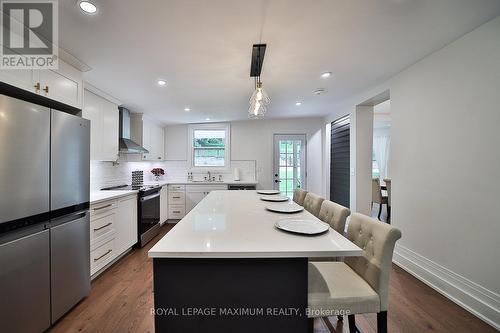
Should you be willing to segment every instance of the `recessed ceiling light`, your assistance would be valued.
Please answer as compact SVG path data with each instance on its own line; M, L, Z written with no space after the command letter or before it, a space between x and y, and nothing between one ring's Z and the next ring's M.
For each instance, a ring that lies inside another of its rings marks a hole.
M96 5L92 2L87 0L84 0L79 2L79 6L82 11L87 14L95 14L97 13L97 9Z
M157 84L161 86L165 86L167 83L165 80L161 79L157 81Z
M192 110L188 107L185 107L184 110L186 112L188 112Z
M313 90L313 94L318 95L320 95L324 93L325 91L325 89L321 88L316 89L314 92Z
M331 76L332 74L332 72L325 72L321 74L322 79L323 78L327 78Z
M300 106L302 103L299 101L295 103L296 106Z
M207 121L210 121L210 118L208 117L204 119Z

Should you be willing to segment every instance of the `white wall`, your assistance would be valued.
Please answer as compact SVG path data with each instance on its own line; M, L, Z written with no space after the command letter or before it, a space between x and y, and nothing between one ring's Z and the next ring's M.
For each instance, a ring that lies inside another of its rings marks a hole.
M343 114L352 113L356 105L390 88L392 127L391 154L392 198L392 224L401 229L403 236L398 243L395 258L400 265L494 326L500 329L500 268L497 257L500 253L500 212L498 208L500 200L500 93L500 16L489 22L405 70L390 80L364 92L337 106L334 113L325 120L329 121Z
M372 185L372 163L373 141L373 106L357 106L355 112L355 117L352 116L351 123L356 125L356 130L350 132L350 136L353 140L356 149L355 153L350 154L350 163L354 170L354 175L351 171L351 179L355 180L350 185L351 194L350 192L351 209L366 215L371 215Z
M164 131L165 135L165 159L168 161L172 161L187 160L188 138L188 125L171 125Z
M273 134L307 134L307 189L324 196L323 165L323 151L322 147L323 135L323 118L298 118L296 119L270 119L254 120L231 122L231 160L256 160L256 174L259 188L273 188ZM166 126L166 160L187 158L187 148L181 140L187 140L187 125Z

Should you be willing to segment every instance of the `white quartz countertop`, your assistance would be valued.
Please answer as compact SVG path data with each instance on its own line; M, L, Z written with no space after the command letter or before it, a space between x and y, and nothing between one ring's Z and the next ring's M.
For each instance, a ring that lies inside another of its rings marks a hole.
M291 214L281 214L268 211L265 207L276 203L262 201L256 191L212 191L168 233L149 250L148 255L153 258L240 258L307 257L359 256L364 253L360 248L332 229L322 235L314 236L306 236L288 233L276 229L275 223L281 219L292 218L317 218L305 210L299 213Z
M116 190L118 191L110 190L102 190L98 191L92 191L90 194L90 202L91 204L95 204L104 201L114 199L121 197L132 195L138 193L138 191L134 190Z
M158 185L163 186L171 184L178 185L256 185L259 183L256 181L236 181L232 180L228 181L220 181L222 182L216 181L195 181L179 180L175 181L167 180L162 180L158 181L154 181L144 182L144 184L149 185Z

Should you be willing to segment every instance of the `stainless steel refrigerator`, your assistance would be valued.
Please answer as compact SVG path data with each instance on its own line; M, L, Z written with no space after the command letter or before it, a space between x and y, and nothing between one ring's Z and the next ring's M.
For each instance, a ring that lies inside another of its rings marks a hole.
M7 332L43 332L90 292L89 194L90 122L81 117L4 95L0 95L0 293L0 330Z

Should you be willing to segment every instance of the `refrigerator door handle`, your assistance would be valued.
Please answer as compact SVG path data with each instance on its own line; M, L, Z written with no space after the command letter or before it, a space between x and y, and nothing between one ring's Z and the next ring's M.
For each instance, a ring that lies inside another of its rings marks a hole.
M84 218L88 213L87 209L86 211L83 211L72 213L66 215L51 219L51 220L49 224L50 227L54 227L58 225L78 219Z

